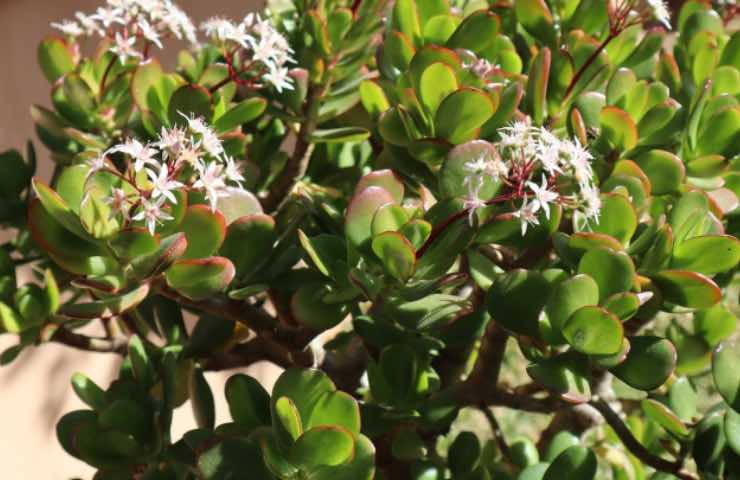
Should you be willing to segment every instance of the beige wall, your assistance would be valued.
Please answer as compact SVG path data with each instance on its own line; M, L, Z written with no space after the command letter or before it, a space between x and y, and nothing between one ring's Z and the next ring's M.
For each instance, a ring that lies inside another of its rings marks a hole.
M112 355L80 353L57 345L46 345L27 351L9 367L0 367L0 476L9 480L53 480L74 478L91 478L92 470L82 463L66 455L58 445L54 433L54 424L63 413L83 406L69 387L69 377L80 370L105 387L117 370L116 357ZM49 105L49 86L36 65L35 50L38 40L50 32L49 22L69 17L77 10L91 11L100 3L93 0L0 0L0 42L3 60L0 69L0 151L10 148L22 148L26 140L34 137L33 126L28 113L30 104ZM261 0L179 0L179 4L198 22L212 15L224 15L239 18L259 4ZM224 421L229 417L223 398L223 384L229 373L207 374L217 400L217 421ZM176 438L192 426L189 404L176 411L173 432ZM41 176L48 178L51 168L44 148L37 143ZM247 371L262 378L274 378L275 368L269 365L258 365ZM0 335L0 351L15 343L15 338Z

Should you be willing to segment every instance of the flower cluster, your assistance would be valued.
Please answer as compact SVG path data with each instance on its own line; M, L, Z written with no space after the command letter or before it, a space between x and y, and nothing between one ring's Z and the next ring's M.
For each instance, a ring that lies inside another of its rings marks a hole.
M284 89L293 90L291 78L286 64L295 60L291 57L293 51L285 37L278 32L268 21L255 14L249 14L238 24L226 19L215 17L208 20L201 25L201 29L210 41L224 49L224 54L231 66L237 59L241 66L241 70L232 72L238 83L245 83L257 87L262 86L257 82L261 81L273 85L279 93ZM249 80L243 80L241 76L246 76Z
M242 190L244 178L234 160L225 153L221 142L214 132L201 118L184 116L187 126L183 127L163 128L156 142L145 144L134 138L129 138L123 143L112 147L89 161L89 176L100 170L114 174L123 181L123 188L114 188L107 200L113 216L120 215L126 221L142 221L153 235L157 224L173 218L167 210L178 203L175 191L191 189L202 191L212 210L216 209L218 199L230 195L236 190ZM126 166L122 173L115 167L110 157L115 154L122 155Z
M653 19L664 25L667 29L671 30L671 14L669 8L663 0L614 0L609 3L610 21L611 25L618 25L623 29L633 24L627 21L628 17L632 15L636 17L637 21L644 22Z
M171 36L193 43L197 42L195 27L186 13L169 0L106 0L106 5L98 8L92 15L77 11L74 19L51 23L52 26L68 36L73 37L98 35L112 40L111 51L124 63L130 58L142 58L146 55L136 47L141 44L145 53L151 44L162 49L162 38Z
M576 140L562 140L545 128L533 126L521 120L499 129L500 139L497 148L481 149L482 154L465 164L466 177L465 181L469 193L464 207L469 211L471 221L476 210L492 203L513 202L518 206L512 215L521 221L523 236L529 226L539 224L538 212L542 211L547 219L551 214L551 205L558 204L564 208L579 212L588 220L597 220L601 204L598 189L594 182L591 165L592 155ZM505 187L505 193L489 200L480 199L481 189L486 179L493 179L501 182Z

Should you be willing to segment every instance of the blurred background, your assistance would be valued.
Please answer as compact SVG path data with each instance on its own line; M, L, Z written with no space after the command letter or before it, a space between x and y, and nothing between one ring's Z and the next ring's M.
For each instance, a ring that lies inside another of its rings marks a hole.
M3 477L10 480L55 480L92 477L92 469L64 452L57 442L54 430L55 423L64 413L84 406L72 391L69 381L73 372L82 371L101 386L108 385L118 370L118 356L111 354L90 354L53 344L27 349L11 365L0 368L0 462L3 466ZM39 175L48 182L52 168L48 154L40 143L36 141L29 110L31 104L50 105L50 86L36 64L36 48L39 40L53 32L48 23L71 17L77 11L92 13L103 0L0 0L0 44L5 56L4 67L0 75L0 151L15 148L22 151L28 138L35 141L39 162ZM177 0L178 4L186 11L197 25L210 16L219 15L240 20L247 13L262 7L262 0ZM223 385L232 371L206 374L216 396L217 422L227 421L228 413L223 396ZM172 437L179 438L183 432L194 427L189 405L185 404L176 413ZM277 371L271 364L256 364L246 372L259 377L269 389ZM170 41L165 44L167 54L162 59L165 66L174 67L174 59L180 46ZM0 352L17 341L11 336L0 336Z

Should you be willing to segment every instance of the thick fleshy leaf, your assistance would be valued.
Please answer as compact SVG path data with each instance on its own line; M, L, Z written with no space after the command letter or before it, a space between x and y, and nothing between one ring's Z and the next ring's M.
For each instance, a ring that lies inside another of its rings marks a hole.
M680 419L688 422L693 418L697 410L697 405L698 395L690 380L686 377L679 377L671 386L668 395L668 404Z
M57 222L82 239L87 240L91 239L90 235L83 228L79 218L59 194L38 179L34 178L32 184L37 196L43 207Z
M597 306L586 306L577 310L569 317L562 330L564 336L570 345L576 350L583 353L593 355L610 355L619 352L622 345L623 335L622 323L615 315L604 309Z
M99 411L103 409L107 403L104 391L88 377L81 373L74 373L71 379L72 386L75 392L82 401L93 409Z
M137 256L132 262L133 269L140 278L146 278L160 273L166 269L183 255L187 247L187 240L185 234L179 233L167 237L161 240L157 249L152 253L142 256Z
M330 291L324 284L304 284L293 295L290 302L292 315L302 324L317 330L325 330L331 328L336 325L347 315L348 311L345 305L338 303L327 303L323 301L323 297Z
M497 157L496 149L491 143L481 140L474 140L455 146L448 154L439 173L439 186L440 192L445 198L460 197L467 197L469 188L466 184L466 179L469 175L465 165L481 158L488 158L493 159ZM501 184L490 176L484 176L482 180L478 195L481 199L486 200L493 198Z
M387 204L382 206L376 211L371 224L371 229L373 236L386 232L394 232L398 230L409 221L409 216L406 209L397 204Z
M598 465L597 458L593 451L585 447L579 445L570 447L564 451L554 459L544 475L543 480L559 480L563 479L574 480L593 480L596 476Z
M170 123L177 125L184 125L188 123L186 117L194 116L201 117L210 122L212 116L211 95L207 89L200 85L190 84L181 87L174 91L169 101L168 110L168 116Z
M718 346L714 351L712 358L712 372L716 389L731 408L740 414L740 367L740 344L736 341L726 341Z
M514 3L517 20L528 32L539 40L545 43L552 43L555 37L555 33L553 23L553 16L544 0L521 0Z
M421 219L414 219L404 225L398 230L412 245L415 250L418 250L424 244L431 234L432 228L430 223Z
M670 408L663 404L653 399L645 399L641 401L641 407L646 416L656 422L669 432L681 438L685 438L689 434L689 430Z
M663 270L651 277L660 290L665 300L674 304L689 308L694 308L698 309L709 308L718 303L721 298L721 291L714 281L702 274L690 271L682 270Z
M133 227L128 229L122 230L109 240L109 244L119 258L130 260L139 257L152 254L156 251L160 244L160 240L159 235L151 235L147 229Z
M311 470L321 466L337 466L349 461L354 453L354 443L352 435L342 428L335 426L320 426L307 431L300 436L290 451L291 460L296 464Z
M540 272L520 269L507 272L499 278L488 292L487 303L487 309L495 321L512 332L535 337L539 337L539 326L538 319L548 297L550 285Z
M727 439L727 443L736 455L740 455L740 413L733 410L728 410L726 413L724 423L724 432Z
M39 45L37 49L37 60L45 76L49 82L54 82L63 75L74 70L76 64L75 57L72 47L67 44L63 39L56 37L48 36Z
M715 346L730 336L735 332L737 324L737 319L735 314L720 304L718 304L710 308L698 311L694 313L694 330L696 334L701 336L710 346Z
M140 63L136 68L131 78L131 96L139 109L145 110L162 109L161 100L158 91L158 87L161 83L164 72L160 63L157 59L151 58L144 62ZM160 115L165 112L158 111L157 114Z
M454 72L449 66L440 62L432 64L425 69L420 78L419 93L420 99L422 103L433 116L443 99L458 89L458 82Z
M421 248L417 252L417 261L415 278L432 278L446 273L453 264L457 258L471 242L475 234L474 230L470 225L467 218L462 218L450 225L429 244L425 243L428 248L422 253Z
M327 129L320 129L315 131L311 136L311 141L314 143L334 143L357 142L365 140L370 136L370 132L366 129L361 127L337 127L339 128Z
M187 240L187 248L182 258L201 258L209 256L217 252L221 246L226 235L226 222L224 217L218 210L214 212L208 206L202 205L193 205L188 208L184 218L180 226L180 230L185 233Z
M253 97L242 101L237 104L222 115L218 117L214 123L214 127L216 131L221 133L229 131L243 124L249 123L261 115L265 110L267 106L267 102L264 98L258 97Z
M480 459L481 449L480 443L477 437L473 432L467 431L463 431L458 434L448 451L448 463L450 468L454 475L464 475L470 473L478 464Z
M561 332L572 314L581 307L598 304L599 298L598 284L589 276L584 274L579 274L563 281L555 285L549 298L546 307L546 311L550 324L556 331Z
M255 214L239 218L230 224L227 229L225 238L218 254L230 259L236 270L236 277L242 279L247 279L269 260L273 246L277 239L277 234L275 230L275 222L272 217L262 214Z
M346 277L347 267L345 260L346 256L346 242L339 236L324 234L309 238L303 231L299 229L298 235L301 245L315 267L324 275L339 280Z
M125 312L135 307L145 299L149 292L149 284L143 284L137 288L119 296L114 296L99 300L87 303L69 304L64 305L58 312L59 316L74 319L109 318Z
M599 295L602 300L614 294L629 291L634 283L635 271L631 258L626 254L622 252L618 252L605 248L593 248L585 253L581 259L578 266L578 272L586 274L592 277L596 282L599 287Z
M403 182L397 174L391 170L387 169L372 171L365 175L359 180L355 189L356 196L368 187L373 186L381 187L392 195L395 202L399 204L403 201L405 188Z
M166 277L168 285L189 298L196 300L204 299L224 290L228 286L235 274L234 266L229 260L223 257L209 257L201 259L185 259L176 261L166 272Z
M498 16L494 13L487 10L482 9L472 13L465 18L452 35L447 42L447 47L454 49L465 49L477 53L487 48L495 39L499 31L500 23Z
M547 97L548 81L550 76L551 56L550 48L544 47L538 53L534 59L530 71L527 84L527 93L526 98L529 102L529 106L535 124L541 125L547 112Z
M591 395L591 391L588 378L588 373L585 362L569 354L565 354L556 357L544 358L527 367L527 372L533 380L559 395L564 400L571 403L582 403L588 401Z
M435 116L435 125L437 129L437 135L455 144L463 141L486 122L495 112L495 106L489 95L480 90L469 87L465 87L454 92L446 97L440 104Z
M414 249L410 242L400 233L391 231L386 231L374 237L372 241L372 248L374 252L380 259L388 273L401 282L405 282L413 275L415 266L416 258Z
M371 80L363 80L360 84L359 89L361 102L366 111L375 119L376 119L391 106L382 88L375 82Z
M623 322L627 321L635 315L644 301L636 294L632 292L624 292L615 294L605 299L602 304L602 307L614 314Z
M347 209L345 217L345 233L350 243L356 247L361 247L367 243L370 239L372 234L371 227L373 218L377 209L383 205L396 202L394 198L386 189L372 185L365 188L354 195Z
M635 158L636 162L649 178L652 188L653 194L660 195L677 192L685 176L685 168L683 162L675 155L669 152L662 150L651 150Z
M597 224L593 226L593 230L598 233L606 234L620 241L623 245L627 245L635 232L638 223L636 210L631 201L626 197L622 195L614 193L602 194L601 199L602 204L599 219Z
M686 270L711 275L733 269L740 261L740 242L736 237L729 235L708 235L694 237L686 240L674 248L670 264L671 268Z
M625 111L613 106L603 108L599 116L599 120L602 130L602 134L613 147L620 151L626 151L635 147L639 137L635 123L629 115Z
M225 396L228 403L230 413L232 418L235 422L249 431L259 426L270 424L270 399L269 395L258 381L250 376L242 374L235 374L228 379L225 386Z
M413 40L414 44L419 45L421 42L421 33L420 20L415 0L398 0L394 5L392 18L394 27L409 38Z
M658 388L667 380L675 368L677 357L676 349L671 342L663 338L651 336L630 337L631 347L626 359L620 364L611 370L613 374L626 383L636 389L648 391Z
M205 429L213 429L215 424L215 407L213 394L201 367L197 365L191 370L191 376L188 384L190 396L190 401L197 427Z
M724 433L723 416L721 410L716 410L705 415L699 423L694 429L694 435L692 455L700 470L709 469L721 459L726 446L727 440Z

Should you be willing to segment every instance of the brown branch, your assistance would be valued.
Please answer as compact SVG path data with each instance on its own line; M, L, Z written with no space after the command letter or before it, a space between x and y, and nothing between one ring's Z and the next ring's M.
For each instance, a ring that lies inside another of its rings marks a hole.
M123 338L112 338L112 339L96 337L92 337L76 333L60 326L54 333L49 341L62 344L74 348L85 351L94 352L125 354L127 347L127 339Z
M484 405L480 408L489 423L495 440L504 459L511 462L511 452L508 443L507 443L500 426L494 414L491 409Z
M699 477L683 469L683 461L669 461L653 454L646 449L634 436L615 411L611 408L607 402L599 399L591 401L590 405L597 409L615 432L627 449L641 461L657 470L671 474L682 480L699 480Z
M318 124L318 114L321 98L327 88L309 87L308 98L304 108L304 118L297 135L296 143L292 154L288 160L280 175L271 185L268 195L263 202L264 209L269 212L277 210L288 196L295 185L306 172L313 149L311 138Z
M276 365L286 369L294 365L292 358L285 352L274 348L270 342L260 337L257 337L247 342L235 345L232 349L227 352L219 352L215 353L203 360L203 366L206 371L218 371L249 366L260 361L268 361Z
M301 328L291 328L281 324L266 312L247 303L232 300L224 296L215 296L201 300L193 300L181 295L167 286L163 281L153 282L152 287L155 292L177 302L182 306L191 308L200 312L231 320L244 325L261 337L282 355L287 351L292 359L294 364L307 367L313 363L311 351L305 348L313 336L311 331Z

